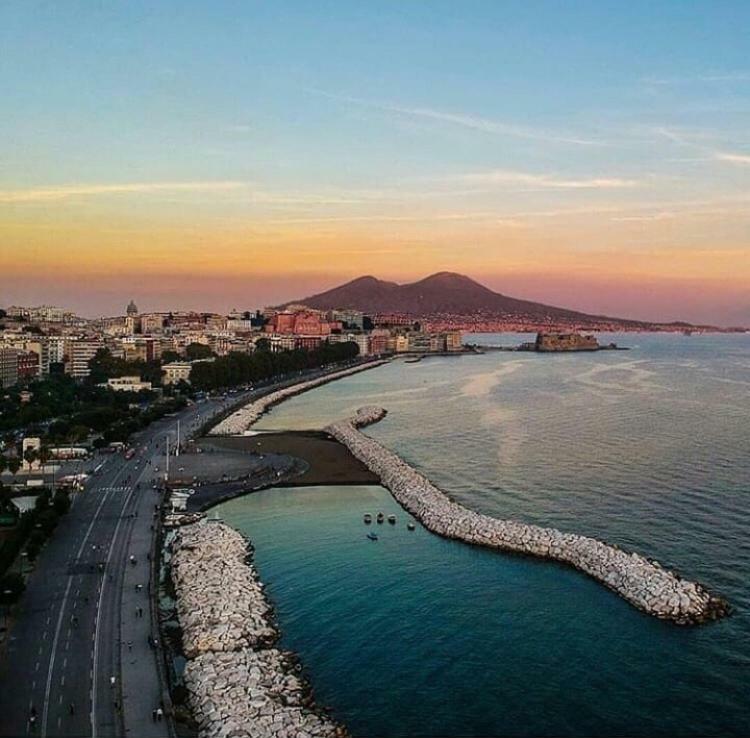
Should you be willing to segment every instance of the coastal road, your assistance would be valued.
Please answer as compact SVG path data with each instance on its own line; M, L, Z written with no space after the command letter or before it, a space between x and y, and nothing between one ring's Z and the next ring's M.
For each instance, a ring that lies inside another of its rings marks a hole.
M130 439L136 455L128 461L122 454L105 455L100 470L88 480L85 492L74 494L72 508L62 520L41 554L21 600L0 667L0 736L66 736L170 738L170 724L166 721L154 722L152 712L159 706L163 688L156 651L147 638L159 632L150 604L150 553L154 536L154 507L160 499L151 487L155 477L163 474L166 436L173 445L179 418L183 439L197 431L210 417L279 388L328 372L317 370L241 394L200 402L169 418L159 420Z
M157 633L149 604L150 562L154 506L160 500L151 488L156 465L163 471L165 439L169 434L174 444L178 416L181 422L183 437L213 414L244 398L235 397L198 403L172 418L160 420L131 439L137 453L129 461L119 454L108 456L98 474L90 479L85 492L74 495L70 512L64 517L42 553L22 599L0 671L0 736L169 736L166 720L155 724L151 711L160 705L161 687L155 652L149 645L148 635ZM137 563L128 563L132 554Z

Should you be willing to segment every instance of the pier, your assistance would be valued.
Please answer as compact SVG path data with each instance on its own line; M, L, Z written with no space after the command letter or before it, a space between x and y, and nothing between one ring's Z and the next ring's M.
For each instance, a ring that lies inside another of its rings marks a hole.
M593 538L509 520L502 520L475 512L456 503L397 455L358 430L382 419L387 411L379 407L363 407L354 417L336 422L325 429L349 448L351 452L375 473L399 503L433 533L472 544L564 563L590 576L616 593L638 609L652 616L681 625L697 624L715 620L728 614L729 607L725 600L709 592L700 584L683 579L659 564L636 553L631 553Z

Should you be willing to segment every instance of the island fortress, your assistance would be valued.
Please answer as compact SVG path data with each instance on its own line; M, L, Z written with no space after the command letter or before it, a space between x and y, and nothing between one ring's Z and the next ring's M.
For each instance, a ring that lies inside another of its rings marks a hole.
M699 584L682 579L675 573L665 570L656 562L592 538L543 527L498 519L472 511L450 500L446 495L394 453L358 430L382 419L387 410L377 407L363 407L354 417L331 424L325 430L349 448L352 453L373 471L401 505L433 533L477 545L563 562L589 575L647 614L679 624L695 624L710 621L728 614L729 608L725 601L711 594Z

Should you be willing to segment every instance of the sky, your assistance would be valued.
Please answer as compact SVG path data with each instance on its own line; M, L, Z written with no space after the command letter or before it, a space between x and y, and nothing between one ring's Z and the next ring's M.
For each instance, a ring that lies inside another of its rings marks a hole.
M444 269L463 273L505 294L588 311L635 318L750 325L750 2L741 1L441 1L261 2L2 0L0 18L0 305L53 303L90 315L119 314L132 297L142 310L253 308L301 297L365 274L405 283Z

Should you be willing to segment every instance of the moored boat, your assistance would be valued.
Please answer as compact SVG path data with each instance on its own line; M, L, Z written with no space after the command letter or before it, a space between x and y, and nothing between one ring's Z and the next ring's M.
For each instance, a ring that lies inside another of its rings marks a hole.
M388 516L388 522L391 524L395 524L396 522L396 516L392 514Z
M378 536L374 533L368 533L367 536L368 539L373 541L377 541L378 540Z
M366 524L370 524L372 521L372 516L370 513L366 513L364 516L364 523Z
M377 523L383 523L384 519L384 515L382 512L378 512L377 517Z
M410 521L407 525L407 529L410 531L414 531L415 529L415 524L411 522Z

